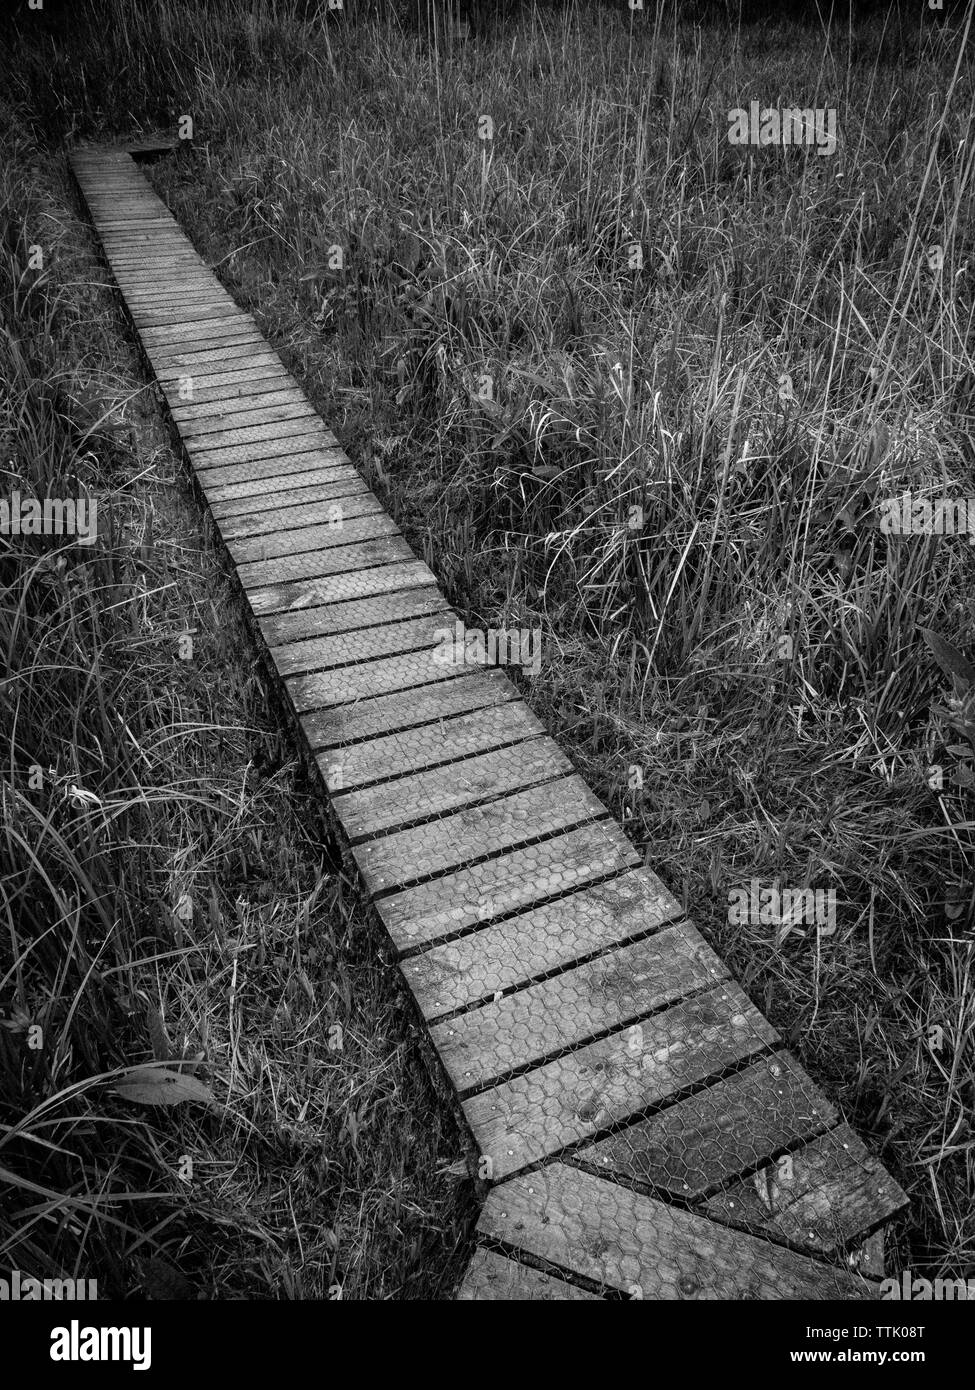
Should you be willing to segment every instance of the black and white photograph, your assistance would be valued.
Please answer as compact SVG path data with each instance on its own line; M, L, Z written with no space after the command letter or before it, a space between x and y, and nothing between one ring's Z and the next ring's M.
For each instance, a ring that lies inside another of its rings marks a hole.
M0 27L0 1324L27 1364L175 1377L197 1328L210 1328L200 1370L253 1373L285 1325L330 1343L364 1302L643 1302L626 1323L673 1345L686 1374L851 1364L937 1368L972 1327L959 1303L975 1299L975 0L17 0ZM487 1357L504 1357L519 1313L492 1330ZM543 1334L572 1363L576 1327Z

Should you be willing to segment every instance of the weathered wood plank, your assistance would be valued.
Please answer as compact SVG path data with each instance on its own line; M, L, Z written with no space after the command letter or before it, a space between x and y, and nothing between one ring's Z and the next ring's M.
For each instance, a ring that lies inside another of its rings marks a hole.
M228 350L255 349L261 351L266 350L266 344L248 325L229 323L214 325L211 331L203 332L203 324L184 333L171 333L169 329L147 329L139 330L140 341L154 368L158 362L160 366L169 365L177 358L189 353L207 352L216 353Z
M155 200L138 197L123 190L102 192L93 190L85 193L86 202L99 221L101 239L105 245L111 245L125 239L128 228L138 229L140 223L159 220L161 205ZM159 241L178 240L183 243L187 240L174 224L164 219L165 232ZM122 229L121 233L106 227L103 234L101 222L103 217L112 217ZM143 235L147 242L153 241L153 233Z
M240 538L275 530L299 529L304 525L313 525L328 521L332 516L346 519L384 512L383 506L360 478L346 478L330 484L292 489L283 493L265 495L263 500L266 505L261 511L253 499L239 499L235 502L214 503L212 509L223 536ZM275 499L282 500L282 505L274 506Z
M303 490L322 498L328 498L334 489L335 496L347 495L361 491L366 485L351 464L338 464L302 469L292 475L286 472L280 473L269 479L262 478L224 484L213 482L202 486L215 516L251 515L253 510L266 504L269 509L275 507L279 499L296 498ZM224 512L216 510L226 506L228 510Z
M796 1244L824 1252L835 1251L890 1218L907 1204L907 1197L845 1123L765 1167L706 1201L701 1208L706 1214L757 1231L777 1231Z
M396 564L344 574L276 584L249 590L248 597L253 612L261 616L302 612L321 605L376 596L411 587L427 586L435 582L431 570L422 562L412 558Z
M103 245L104 255L113 266L117 265L122 269L137 269L161 275L166 272L170 273L173 285L186 283L187 278L195 277L199 268L199 259L193 248L180 239L166 239L157 235L140 239L136 244L132 242Z
M413 554L406 542L395 535L355 544L238 565L238 575L245 589L262 589L272 585L291 582L300 578L317 578L413 559Z
M196 328L198 336L208 335L214 331L221 331L227 324L246 326L246 320L242 320L234 309L224 304L200 304L191 306L184 303L177 307L161 307L145 308L129 305L129 314L139 333L167 329L178 329L181 333Z
M178 286L174 286L165 279L159 281L143 274L134 274L126 277L129 283L124 286L124 295L128 305L151 308L156 306L166 308L177 306L216 303L226 303L237 309L236 303L212 274L200 271ZM123 287L119 281L119 289Z
M195 273L181 275L177 284L168 275L152 282L142 271L127 273L122 269L119 284L132 317L159 314L175 316L185 314L186 320L174 320L189 322L209 311L219 311L226 315L237 316L243 313L214 277L200 276Z
M288 677L411 652L431 651L435 643L435 634L445 623L454 621L455 615L450 609L436 614L318 637L272 647L271 656L280 675Z
M478 800L507 794L572 772L571 762L551 740L543 736L421 772L413 772L398 779L366 790L352 791L335 799L335 809L349 838L356 839L378 834L426 818L443 815Z
M348 600L304 610L261 618L258 623L270 649L288 647L292 642L358 632L388 624L450 612L440 591L431 586L418 586L357 600ZM387 770L382 775L391 775Z
M268 460L282 459L340 449L334 436L323 425L313 428L306 428L300 433L274 438L261 439L252 443L216 448L208 440L185 440L185 446L201 475L218 475L243 464L262 464ZM347 463L349 458L343 453L338 461Z
M385 892L426 876L445 873L482 858L599 817L606 810L584 782L578 776L570 776L478 806L457 811L433 823L399 831L353 846L353 855L370 893ZM358 673L363 667L350 668Z
M279 508L269 508L263 512L245 511L221 513L214 507L214 516L225 540L255 538L273 532L299 531L325 523L333 524L336 529L342 529L348 521L371 516L390 520L382 505L361 481L345 480L326 488L306 489L307 500Z
M296 399L286 402L265 404L261 400L240 401L213 409L207 415L205 406L188 407L199 412L196 416L174 415L179 425L181 434L187 439L212 439L215 445L235 441L229 438L230 433L251 431L262 426L269 427L277 423L316 420L321 419L306 400Z
M566 1280L552 1276L486 1249L478 1249L472 1258L456 1297L461 1301L603 1301L600 1296Z
M129 312L136 325L140 338L162 355L181 350L197 342L225 342L233 333L245 333L259 345L266 346L266 342L258 332L252 320L234 307L219 306L219 310L215 317L194 318L190 310L177 322L148 322L146 316L150 311ZM154 311L165 317L171 311Z
M544 734L543 726L521 701L510 701L500 706L490 706L428 724L338 748L319 758L318 764L330 790L353 789L410 772L415 772ZM413 592L430 596L424 601L445 603L436 590L418 590ZM335 609L315 610L332 618ZM364 602L390 604L389 598ZM409 602L409 594L391 596Z
M437 679L455 679L464 672L458 670L437 669L430 660L427 652L409 652L397 655L286 679L286 685L294 707L300 714L346 702L361 700L398 690L411 689Z
M600 1034L617 1029L655 1009L729 978L727 970L691 925L680 922L640 941L621 946L598 958L431 1027L430 1035L457 1091L462 1097L519 1069Z
M649 1198L560 1162L515 1179L490 1192L477 1227L480 1232L562 1268L638 1298L657 1300L865 1300L878 1298L878 1286L845 1271L756 1238L729 1231L697 1215Z
M136 284L168 289L177 294L192 285L207 284L207 273L199 270L199 257L191 250L171 250L164 259L150 256L150 252L111 252L107 250L104 254L122 292L127 292L130 286Z
M278 371L282 369L281 361L266 343L249 344L227 345L222 348L200 348L163 353L156 352L153 356L153 367L160 380L178 382L181 377L187 376L202 379L209 373L222 373L232 370L256 370L267 365Z
M169 315L176 318L198 321L200 317L209 318L227 316L236 311L236 306L230 297L212 287L190 285L177 291L170 289L166 291L158 290L137 294L130 290L124 290L124 297L132 319L138 326L148 315L157 316ZM152 326L158 326L157 320L153 317Z
M486 673L458 673L463 679L449 679L384 695L375 695L343 705L308 711L301 718L302 728L312 749L332 749L350 742L437 720L455 713L517 698L517 693L507 679L497 671ZM383 571L368 571L369 577Z
M402 963L404 974L424 1017L431 1020L573 963L579 958L621 943L641 932L656 929L680 916L680 905L648 868L640 868L600 884L582 888L565 897L458 939L432 947Z
M358 516L346 516L339 510L336 521L317 525L310 525L241 537L225 536L227 547L237 564L297 556L312 552L316 553L358 542L399 535L399 530L387 513Z
M285 450L297 438L314 440L313 448L336 442L333 434L326 428L318 415L306 407L298 414L282 419L271 419L263 423L239 427L227 422L215 429L208 431L189 430L183 435L186 446L195 450L212 462L211 466L219 466L222 458L232 462L238 447L269 443L285 445Z
M122 252L105 250L105 257L113 274L117 278L131 273L167 275L171 285L179 286L188 282L195 272L197 260L193 252L170 251L165 257L150 258L148 253Z
M608 1174L641 1181L689 1200L700 1197L704 1192L836 1122L836 1111L787 1052L778 1052L671 1107L578 1152L577 1158Z
M324 448L286 452L256 459L243 463L206 468L196 468L198 478L208 497L227 494L228 490L239 489L242 484L255 483L254 493L265 491L263 484L267 480L267 490L271 490L271 480L278 480L282 488L293 487L301 475L329 473L331 482L346 476L358 476L344 451L337 445ZM240 490L233 495L247 495Z
M624 1120L779 1040L775 1032L734 983L729 981L708 992L677 1004L639 1023L506 1081L463 1102L463 1108L482 1155L490 1158L496 1180Z
M401 951L434 943L443 938L528 907L639 864L640 857L613 821L589 822L558 837L504 854L497 858L464 868L434 881L403 890L378 900L375 906L390 936Z
M171 224L167 217L151 211L121 217L116 220L100 220L100 234L104 245L108 246L117 243L117 234L123 233L134 227L151 231L169 228Z
M396 534L332 547L239 563L237 569L242 585L248 590L261 590L274 586L292 583L300 579L323 579L335 575L381 566L407 562L415 557L406 542Z
M225 319L205 324L189 324L181 327L173 325L162 327L138 327L139 335L152 358L157 349L164 358L168 352L185 350L189 346L198 344L210 347L232 343L238 345L249 343L264 347L264 341L250 323L245 319L229 316Z
M204 406L213 403L230 403L240 400L260 399L264 393L279 394L289 381L288 375L277 358L267 356L252 368L245 362L240 369L196 374L190 394L181 393L180 376L176 375L158 377L159 383L170 405Z
M231 395L210 401L181 401L177 395L170 409L182 432L190 434L227 424L243 427L250 424L259 423L258 416L263 412L266 422L276 418L279 411L294 413L295 408L310 409L310 404L302 392L295 387L280 387L251 394L238 386Z

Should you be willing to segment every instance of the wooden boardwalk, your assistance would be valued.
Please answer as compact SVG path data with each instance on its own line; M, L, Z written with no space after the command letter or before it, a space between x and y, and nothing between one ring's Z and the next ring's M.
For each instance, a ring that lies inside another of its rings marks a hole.
M469 1125L478 1174L490 1183L474 1253L458 1295L461 1299L726 1298L875 1298L878 1233L907 1199L793 1058L529 709L501 669L437 664L437 636L456 622L427 566L419 561L250 317L227 294L123 149L87 149L71 157L74 172L136 332L315 762L370 899L398 951L402 970Z

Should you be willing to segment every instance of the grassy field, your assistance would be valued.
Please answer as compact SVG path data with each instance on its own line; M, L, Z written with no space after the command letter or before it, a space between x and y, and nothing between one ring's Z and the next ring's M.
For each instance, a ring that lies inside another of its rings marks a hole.
M375 952L350 946L351 897L303 832L302 789L280 749L253 791L241 775L275 736L253 674L234 655L216 560L194 540L192 515L142 494L156 474L111 425L138 381L111 388L109 417L74 385L78 371L106 382L118 339L83 264L26 292L22 258L39 187L53 227L68 221L61 147L79 136L193 122L193 138L149 174L196 245L278 348L465 619L477 627L542 626L546 657L525 695L806 1066L914 1199L888 1260L932 1275L975 1273L972 868L973 669L973 552L962 536L886 535L876 523L883 498L974 496L972 326L974 272L971 13L935 22L922 6L802 24L720 8L584 5L476 7L467 25L419 31L376 4L335 14L260 0L209 8L178 0L136 8L115 0L115 21L93 23L87 5L17 25L6 120L19 142L5 194L5 354L36 353L15 375L13 419L37 456L93 469L120 494L114 548L44 582L23 556L10 572L20 618L3 630L18 673L3 710L14 721L6 788L43 842L7 834L19 874L51 883L50 901L28 913L23 943L59 925L72 965L35 949L7 984L25 1021L48 1009L57 1040L29 1074L10 1020L5 1036L1 1162L23 1174L34 1144L56 1143L45 1184L69 1208L117 1185L155 1194L154 1219L111 1210L189 1260L207 1290L318 1292L335 1277L319 1232L313 1285L294 1286L294 1251L312 1237L279 1225L294 1183L305 1208L351 1229L358 1290L400 1294L459 1238L465 1201L433 1168L457 1156L420 1073ZM100 1101L84 1078L145 1057L165 999L171 1038L188 1034L206 1077L241 1087L222 1120L193 1131L232 1210L254 1209L254 1227L226 1226L171 1175L187 1136ZM836 890L838 928L832 936L729 922L728 891L753 880ZM837 151L730 145L728 111L751 103L834 109ZM257 951L251 1006L300 1010L289 1036L239 1071L227 990L240 948ZM24 1238L40 1260L97 1240L99 1261L133 1245L82 1209L57 1235L37 1214ZM59 812L17 789L25 761L49 761L100 801ZM192 883L207 908L187 942L157 918ZM337 1064L320 1035L322 1002L344 997L348 1046ZM231 909L241 853L278 909ZM318 955L312 1003L294 986L296 960L314 937ZM99 1024L114 987L124 1001L147 995L116 1032ZM201 628L196 665L174 660L172 635L185 623ZM281 1137L280 1091L314 1105ZM333 1139L323 1185L301 1147ZM69 747L63 721L76 707L91 710ZM249 1146L272 1145L274 1176ZM92 941L71 923L87 910Z

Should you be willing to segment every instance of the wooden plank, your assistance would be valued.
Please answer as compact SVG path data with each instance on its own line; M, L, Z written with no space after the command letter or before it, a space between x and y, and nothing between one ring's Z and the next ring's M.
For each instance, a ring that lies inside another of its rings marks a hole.
M375 906L396 946L402 951L424 946L505 915L537 905L600 879L640 864L640 857L613 821L590 822L557 837L460 870L436 880L394 893L375 902Z
M154 248L144 247L103 246L103 253L107 259L129 277L138 275L140 285L165 283L177 289L198 278L207 279L213 274L201 261L191 244L181 241L158 245Z
M103 251L113 270L119 277L119 286L128 301L130 294L135 300L154 299L163 302L181 300L188 294L208 294L219 300L225 300L239 312L243 312L212 270L201 262L193 246L187 242L164 241L157 234L150 245L140 246L133 244L103 245Z
M110 191L104 194L88 193L85 197L90 209L95 212L99 223L99 234L105 247L123 244L135 237L150 244L176 242L187 245L190 241L167 214L158 201L138 199L127 193ZM106 225L109 217L113 218L113 226Z
M355 840L444 814L488 797L500 796L571 773L572 764L552 740L542 736L506 748L477 755L448 765L408 774L394 781L339 796L333 802L348 837Z
M780 1151L836 1123L836 1112L790 1055L780 1051L659 1113L582 1150L576 1157L610 1175L644 1182L656 1188L691 1200Z
M478 673L459 672L463 680L453 678L384 695L375 695L343 705L308 711L299 720L312 750L329 749L354 741L437 720L455 713L517 698L517 691L500 672ZM370 576L383 571L369 571Z
M249 392L252 383L274 378L277 384L273 389L279 389L286 376L280 360L267 346L257 350L252 347L228 349L228 355L215 358L210 354L194 354L188 358L180 353L164 362L155 361L153 367L160 387L168 401L184 401L188 403L205 403L209 392L218 391L227 384L244 385Z
M219 466L222 460L231 461L236 454L238 446L286 442L284 452L298 438L314 440L313 448L335 442L335 437L324 425L319 416L306 406L298 415L280 419L272 418L264 423L238 427L229 422L217 423L217 428L203 432L193 430L181 431L186 447L198 451L210 461L210 466Z
M151 244L147 241L135 246L123 244L102 243L103 253L112 262L117 262L124 268L143 269L146 273L146 279L160 276L176 267L181 274L185 268L191 275L211 273L208 267L204 265L192 245L184 238L166 238L155 236Z
M154 365L161 388L175 390L186 375L191 374L199 391L214 389L228 383L246 385L249 380L263 379L269 372L276 374L280 384L289 383L289 377L276 353L265 343L258 348L229 349L226 357L217 350L203 350L188 354L178 353Z
M256 422L258 413L263 412L266 420L276 419L278 411L293 412L295 408L310 409L310 404L299 388L281 386L252 395L238 387L228 396L205 402L183 401L176 397L170 409L182 432L190 434L228 423L242 426ZM252 414L256 419L249 419Z
M221 307L217 307L212 314L193 315L192 311L179 313L179 322L173 321L173 311L129 311L129 315L150 355L159 347L165 348L192 342L210 344L261 340L247 320Z
M566 1280L552 1276L487 1249L478 1249L467 1268L456 1299L463 1301L601 1301L600 1296Z
M481 1154L491 1159L494 1178L499 1179L634 1115L681 1090L729 1067L778 1040L774 1030L732 981L676 1005L641 1022L508 1080L465 1101L463 1107Z
M155 199L138 196L124 189L102 191L88 190L85 194L86 203L99 223L99 234L104 245L110 245L124 238L107 228L102 234L102 218L113 217L117 223L121 222L137 228L140 220L159 219L161 204ZM164 219L168 238L186 243L186 237L172 221ZM150 241L154 233L142 233L145 240Z
M185 236L166 214L159 203L135 197L123 187L116 190L86 190L84 196L88 209L99 225L99 235L106 248L125 243L136 234L149 243L154 236L161 240L187 242Z
M200 484L212 509L225 504L239 504L244 511L259 504L262 500L273 506L278 498L295 495L300 489L318 490L318 495L325 496L329 488L348 487L351 491L362 485L362 478L349 463L334 463L306 468L302 467L293 473L283 470L269 478L246 479L239 482L222 483L215 481Z
M153 366L161 382L171 381L177 382L184 376L204 378L209 372L222 373L232 370L247 370L252 371L264 366L269 366L277 370L283 369L280 360L266 343L227 345L221 348L201 348L177 350L171 353L154 353Z
M168 274L159 276L121 270L123 278L119 283L131 315L156 314L179 315L182 311L191 316L207 310L221 310L226 313L239 314L243 312L214 276L196 270L173 277Z
M819 1262L764 1240L725 1229L699 1215L670 1206L557 1161L539 1172L523 1175L490 1192L478 1225L479 1232L562 1268L638 1298L650 1300L871 1300L879 1297L879 1287L840 1268Z
M705 1202L702 1209L707 1215L757 1231L776 1231L798 1245L824 1252L837 1250L889 1219L907 1204L907 1197L845 1123L775 1161Z
M153 247L175 245L187 246L191 244L186 237L166 215L160 215L159 207L148 203L138 203L120 209L110 224L99 216L99 235L106 249L124 248L133 244ZM89 207L98 207L101 202L100 198L88 197ZM109 195L117 199L119 195Z
M216 325L211 331L203 332L203 326L190 328L185 334L167 329L139 330L139 338L146 353L155 368L157 361L161 365L171 365L175 359L188 353L205 352L215 353L225 350L255 349L265 351L266 344L255 331L246 325L229 323Z
M465 809L413 829L398 831L353 847L352 852L369 892L386 892L417 879L454 870L475 860L525 843L607 813L602 805L579 776L568 776L479 806ZM366 667L346 668L346 673L365 671ZM318 676L298 679L316 681ZM394 661L412 661L408 656Z
M175 286L165 277L158 279L152 275L134 274L126 277L129 283L125 287L124 292L127 303L142 307L168 307L201 303L224 302L238 308L234 299L227 292L213 274L199 269L184 283Z
M145 315L169 315L175 320L176 316L197 319L202 315L214 316L231 313L236 310L236 304L218 286L200 285L194 281L179 288L151 289L138 293L131 289L122 287L125 300L133 320L138 324Z
M114 243L103 243L103 253L113 266L117 265L122 269L139 269L157 274L167 271L171 274L173 285L179 285L197 274L199 269L199 259L193 247L180 238L169 238L158 233L137 238L120 239Z
M647 1013L728 978L727 969L689 923L678 923L642 940L615 948L606 954L431 1027L430 1036L458 1093L463 1097L527 1065L535 1064L569 1047L639 1019Z
M103 244L107 246L114 242L116 232L124 232L133 227L146 229L151 232L157 228L172 227L172 219L151 211L140 212L125 216L102 221L99 217L99 234Z
M268 533L298 531L330 521L339 530L349 521L369 516L390 520L382 505L360 480L350 479L332 485L328 488L314 488L306 490L306 501L275 509L269 508L263 512L245 511L222 513L215 507L213 511L223 537L228 540L264 536Z
M431 586L417 586L364 599L346 600L333 604L261 618L258 623L270 649L288 646L293 641L356 632L386 624L448 612L446 601L437 589Z
M336 522L280 530L273 532L235 538L225 536L229 551L238 564L303 555L312 552L318 553L357 542L399 535L398 529L390 517L384 512L380 514L347 517L340 512Z
M458 939L436 945L402 963L403 972L425 1018L434 1019L568 965L583 957L622 943L641 932L656 929L680 916L680 906L651 870L642 867L597 885L581 888L564 897Z
M330 447L279 453L238 464L195 468L198 480L209 498L231 494L238 496L246 495L240 488L241 484L255 483L254 494L269 490L271 480L278 479L284 488L295 486L300 475L329 473L329 481L338 481L342 476L358 477L344 451L336 445Z
M257 534L264 530L297 528L302 524L315 524L328 520L335 503L339 503L342 516L349 517L383 512L382 504L358 476L342 478L335 482L295 488L282 492L265 495L262 499L242 498L213 503L212 510L223 535L240 537Z
M166 308L175 304L215 304L227 298L233 308L239 307L227 295L215 277L200 273L190 265L181 262L170 268L160 266L151 270L143 266L128 267L110 260L110 268L118 288L131 312L138 309Z
M180 380L176 375L157 378L170 405L202 406L213 403L230 403L240 400L260 399L265 393L278 394L289 380L288 375L280 362L274 356L266 357L252 368L246 362L237 370L196 373L192 393L188 396L180 393Z
M195 277L183 285L162 287L146 286L140 291L120 286L132 317L137 323L141 315L163 315L197 317L200 312L221 311L225 314L238 310L235 303L218 284L200 283Z
M106 250L126 249L133 245L155 249L178 245L184 247L191 244L167 216L161 216L158 207L141 204L121 211L110 224L99 219L99 235ZM91 208L92 199L87 199Z
M437 669L430 660L427 652L408 653L377 659L352 666L345 666L287 679L286 686L294 707L300 714L341 703L365 699L394 691L409 689L426 684L433 679L456 679L462 672L456 667L452 673L450 668Z
M383 567L308 580L275 584L249 590L248 599L254 613L263 616L303 611L321 605L376 596L410 587L426 586L434 582L432 571L422 562L412 558L399 563Z
M139 334L152 358L157 349L164 358L172 350L183 351L188 345L199 344L209 347L219 344L237 344L252 343L263 347L264 341L247 319L229 317L212 324L188 324L184 327L170 326L156 328L140 327Z
M333 435L322 425L313 429L306 428L301 434L289 434L285 437L263 439L247 444L216 448L206 440L189 440L183 442L201 476L229 474L235 467L246 464L261 465L268 460L289 458L314 452L327 458L326 451L340 449ZM348 463L348 457L343 453L336 461Z
M198 258L192 250L169 249L164 253L152 257L148 251L112 250L103 248L105 257L114 275L123 277L130 274L138 274L144 278L165 276L170 284L175 287L188 283L197 272Z
M238 565L238 576L246 590L265 588L271 585L287 583L300 578L317 578L412 559L413 555L407 543L396 535L333 548Z
M436 614L318 637L272 647L271 655L280 674L286 677L316 672L410 652L430 652L435 644L435 634L447 623L453 623L456 615L450 610L442 610ZM433 672L431 678L435 680L439 672Z
M361 787L410 772L417 772L491 749L498 749L544 733L543 726L521 701L509 701L502 705L489 706L420 726L338 748L319 758L318 765L331 791ZM405 607L416 594L429 596L422 601L432 605L445 602L436 590L423 589L343 607L363 607L368 604L388 605L395 599ZM336 609L315 610L331 620Z
M205 406L196 405L188 408L200 412L193 416L173 413L184 438L213 438L215 444L223 441L228 432L247 431L262 426L270 426L276 423L315 420L320 422L320 417L303 397L276 404L238 398L236 402L211 408L208 415Z
M146 311L129 312L143 340L164 355L168 352L183 350L186 345L198 342L226 342L235 334L246 334L259 345L266 346L266 342L258 332L252 320L238 310L220 307L216 317L203 317L196 319L189 313L183 316L179 322L147 322ZM170 311L164 311L161 317L166 318Z
M189 329L195 325L206 325L206 331L225 323L246 324L246 319L242 319L238 311L231 305L218 302L207 303L201 302L193 304L183 300L178 305L153 307L145 307L129 304L129 313L140 332L150 329L169 328Z

